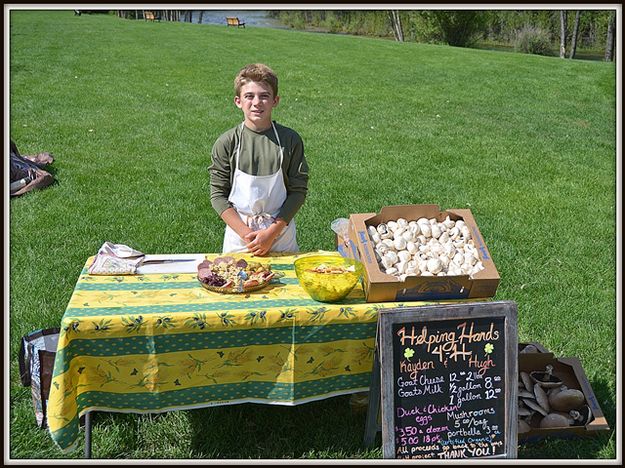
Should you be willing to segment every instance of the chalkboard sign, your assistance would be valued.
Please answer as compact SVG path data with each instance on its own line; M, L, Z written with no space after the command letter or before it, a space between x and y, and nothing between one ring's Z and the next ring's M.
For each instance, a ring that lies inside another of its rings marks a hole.
M373 373L380 373L379 387L372 380L369 411L377 413L377 406L370 401L381 398L381 423L384 458L432 459L439 460L467 458L516 458L517 436L517 348L516 303L508 301L452 304L431 306L398 308L381 310L378 317L377 353ZM367 431L371 430L372 418L369 414Z

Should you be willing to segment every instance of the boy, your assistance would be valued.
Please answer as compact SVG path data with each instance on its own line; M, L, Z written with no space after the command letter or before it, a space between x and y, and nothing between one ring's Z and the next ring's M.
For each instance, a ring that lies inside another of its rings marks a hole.
M304 155L304 145L299 135L293 130L272 121L272 111L279 103L277 75L265 64L250 64L240 70L234 81L235 94L234 104L243 111L244 121L220 136L212 147L212 163L210 167L211 204L226 224L222 252L249 252L260 257L272 252L298 252L294 216L304 202L307 192L308 168Z

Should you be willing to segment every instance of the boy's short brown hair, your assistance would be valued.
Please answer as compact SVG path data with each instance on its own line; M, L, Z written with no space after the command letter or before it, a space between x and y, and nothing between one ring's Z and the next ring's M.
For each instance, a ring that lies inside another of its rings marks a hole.
M239 71L234 81L234 88L236 96L240 96L240 91L243 86L250 82L261 82L267 84L272 89L274 98L278 95L278 79L273 70L264 64L257 63L247 65Z

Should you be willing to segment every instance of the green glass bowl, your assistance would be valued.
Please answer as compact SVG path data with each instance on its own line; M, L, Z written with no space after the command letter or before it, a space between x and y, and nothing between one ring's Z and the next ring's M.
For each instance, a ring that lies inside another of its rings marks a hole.
M350 293L361 277L363 273L363 267L361 263L355 260L339 256L325 255L312 255L297 259L294 263L296 275L302 288L315 300L323 302L336 302L342 300ZM318 273L311 270L323 265L341 267L355 270L342 273Z

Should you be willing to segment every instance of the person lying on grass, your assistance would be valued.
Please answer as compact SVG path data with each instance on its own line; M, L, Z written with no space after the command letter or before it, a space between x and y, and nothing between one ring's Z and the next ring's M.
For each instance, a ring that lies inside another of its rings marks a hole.
M298 252L294 216L304 203L307 194L308 168L304 153L304 144L297 132L272 120L272 112L279 102L277 75L265 64L250 64L241 69L234 80L234 104L243 111L244 122L220 135L212 147L212 163L209 168L210 180L211 204L226 224L222 252L249 252L260 257L272 252Z

